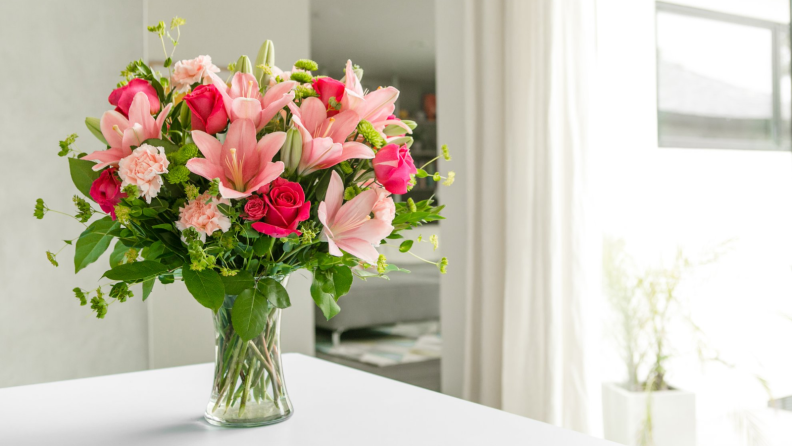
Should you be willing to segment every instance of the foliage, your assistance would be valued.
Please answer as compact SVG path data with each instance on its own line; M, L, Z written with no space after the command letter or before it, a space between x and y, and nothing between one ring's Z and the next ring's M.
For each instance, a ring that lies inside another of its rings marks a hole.
M381 217L373 207L368 219L385 219L392 231L381 240L370 241L373 247L403 237L399 232L441 219L442 206L436 206L433 199L404 202L387 194L374 169L374 153L387 144L412 144L405 128L393 125L388 113L378 118L375 113L351 127L338 144L366 145L373 155L341 160L309 170L297 167L303 160L304 135L297 130L300 122L294 114L306 100L322 96L311 84L317 63L307 59L297 60L291 73L281 75L274 63L274 45L267 40L253 63L244 55L232 66L237 72L253 74L264 96L278 83L291 79L297 81L292 98L269 121L258 124L256 138L260 141L277 132L289 132L287 142L271 161L288 165L278 181L294 184L304 193L305 217L288 228L290 232L262 233L255 225L265 217L249 218L247 204L258 198L273 212L267 185L243 196L228 195L227 178L206 178L196 173L194 166L211 158L198 147L194 133L196 118L187 104L183 90L176 91L175 81L180 65L170 68L185 20L176 17L167 24L163 21L147 28L161 40L168 75L163 75L141 60L131 61L121 72L122 79L113 95L121 95L130 83L150 89L144 93L159 100L159 110L151 116L164 124L146 139L123 148L132 152L146 145L159 148L165 170L156 174L159 188L152 194L151 185L124 180L118 161L100 169L75 147L76 133L59 142L58 156L67 157L71 179L81 195L73 196L76 214L64 214L86 226L77 239L64 241L64 247L74 244L75 274L98 260L113 245L109 255L109 269L101 276L110 281L93 290L73 289L80 305L89 305L98 318L105 318L110 302L124 302L134 297L131 286L141 284L143 301L151 295L156 280L165 285L182 279L197 302L216 313L223 305L227 296L237 296L231 315L234 327L243 339L251 339L261 333L271 310L288 308L292 302L280 279L302 268L314 273L310 296L328 319L340 312L339 299L349 291L354 278L386 278L390 272L405 272L381 256L359 256L328 244L328 229L320 218L320 205L327 201L331 178L340 178L345 192L341 203L355 200L362 194L377 197L378 203L393 210ZM184 223L187 206L202 207L195 204L200 198L202 206L214 206L213 217L223 225L211 230ZM98 118L87 117L84 124L101 144L93 149L121 151L117 138ZM345 102L337 94L324 102L330 113L344 112ZM37 199L33 215L40 220L51 210L42 199ZM217 133L221 145L235 117ZM398 249L411 254L412 240L402 240ZM208 78L183 87L192 92L201 84L209 84ZM58 252L47 251L48 261L57 267ZM444 273L449 261L432 262ZM362 70L355 65L354 76L362 77ZM130 121L144 118L129 113ZM454 180L452 171L441 179ZM414 122L404 121L411 130L416 127ZM113 132L123 133L125 129L113 127ZM444 145L443 157L451 159ZM437 250L436 237L429 240ZM238 161L229 157L228 166ZM331 127L334 118L328 114Z

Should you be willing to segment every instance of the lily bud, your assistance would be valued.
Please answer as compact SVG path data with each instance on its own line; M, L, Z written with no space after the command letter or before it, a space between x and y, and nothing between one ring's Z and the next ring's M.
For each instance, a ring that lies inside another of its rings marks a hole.
M388 141L388 144L396 144L400 146L406 144L409 149L415 140L411 137L399 137L401 138L396 138Z
M302 136L297 128L292 127L287 132L285 141L280 151L281 160L284 164L286 174L289 175L297 169L302 155Z
M241 73L252 74L253 72L253 68L250 59L246 55L242 55L237 61L235 65L236 71Z
M273 67L275 62L275 56L274 43L270 40L266 40L260 48L255 61L254 75L259 82L262 91L269 83L271 75L267 73L261 68L259 66L264 66Z

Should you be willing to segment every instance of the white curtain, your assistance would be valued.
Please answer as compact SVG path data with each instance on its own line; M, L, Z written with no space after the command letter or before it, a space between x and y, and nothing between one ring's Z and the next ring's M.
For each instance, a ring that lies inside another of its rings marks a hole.
M464 270L465 285L456 288L466 308L462 397L528 417L585 432L592 432L594 423L590 414L597 411L597 385L590 385L597 373L592 367L590 341L597 339L589 307L599 300L599 235L591 212L593 193L588 172L591 160L589 99L595 49L595 13L593 0L467 0L458 2L439 0L436 14L445 14L445 8L461 7L462 54L463 100L444 93L443 84L448 65L439 52L449 49L438 37L439 102L456 101L464 109L458 129L464 132L461 161L465 163L458 191L445 193L450 208L456 201L453 194L464 195L464 234L449 233L453 243L464 243L466 254L451 265ZM441 137L451 129L440 112Z

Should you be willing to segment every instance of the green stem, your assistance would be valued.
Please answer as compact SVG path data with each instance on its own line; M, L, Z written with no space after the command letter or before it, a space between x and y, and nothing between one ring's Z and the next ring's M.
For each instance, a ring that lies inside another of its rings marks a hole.
M232 375L230 375L228 382L230 386L231 392L228 392L226 400L226 406L225 411L227 411L232 404L232 402L234 395L234 385L236 382L237 378L240 374L245 361L245 355L246 357L248 343L242 343L241 351L237 359L237 364Z

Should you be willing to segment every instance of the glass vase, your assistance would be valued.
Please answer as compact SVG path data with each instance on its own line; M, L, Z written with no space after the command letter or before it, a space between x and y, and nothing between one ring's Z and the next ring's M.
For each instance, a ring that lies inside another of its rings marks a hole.
M239 337L233 327L231 317L232 308L237 296L226 295L223 306L214 315L214 321L216 341L216 355L214 379L210 399L205 412L205 419L213 425L232 427L252 427L273 424L286 420L292 415L293 408L286 389L281 360L279 338L281 309L270 306L267 315L265 329L258 337L246 342ZM285 286L289 277L273 277Z

